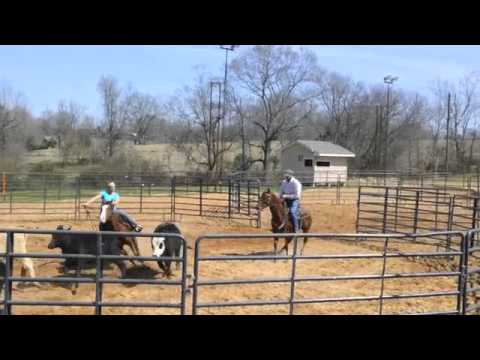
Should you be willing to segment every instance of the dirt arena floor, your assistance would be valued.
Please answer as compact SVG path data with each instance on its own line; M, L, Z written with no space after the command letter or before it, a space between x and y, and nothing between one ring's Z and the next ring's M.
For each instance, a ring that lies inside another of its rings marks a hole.
M290 276L291 262L284 260L263 260L261 261L201 262L199 275L201 280L228 279L247 279ZM290 284L276 283L272 284L200 287L198 302L288 300L290 293ZM295 297L299 299L362 296L379 296L381 280L350 280L344 281L300 282L296 284ZM262 228L258 229L245 224L225 220L194 217L185 217L178 219L185 237L192 248L197 237L207 234L230 233L270 233L270 216L267 208L262 214ZM383 260L373 259L337 260L299 260L297 267L297 276L309 276L381 274ZM356 206L350 205L309 204L304 206L313 213L313 226L311 232L332 233L355 233ZM136 301L141 302L158 301L175 303L180 299L180 288L162 285L132 285L104 284L104 301ZM39 287L20 287L14 284L13 300L94 301L96 287L92 284L80 284L77 295L72 295L69 284L45 284ZM438 291L455 291L457 278L437 277L425 279L420 278L392 279L385 281L385 294L389 295ZM397 299L384 301L384 314L414 313L455 310L456 298L446 296L423 299ZM252 240L222 240L204 242L201 255L251 254L257 252L267 252L273 249L272 239ZM327 304L307 304L295 305L294 314L377 314L379 305L378 301L342 302ZM383 243L353 243L348 241L311 239L306 246L305 254L382 253ZM65 223L79 230L92 230L92 223L88 221L61 221L57 219L46 219L42 216L17 216L0 218L0 228L55 229L58 224ZM444 270L454 265L443 262L419 261L408 258L388 259L386 271L392 273L424 272ZM235 307L200 309L199 314L288 314L288 305L275 306ZM90 307L57 307L13 306L13 314L93 314L94 309ZM102 314L179 314L179 309L130 308L105 307ZM136 278L163 278L156 263L152 262L138 267L129 266L128 276ZM60 260L34 260L38 277L59 277ZM47 250L49 236L28 235L28 250L32 252L57 253L60 250ZM164 219L139 215L136 219L145 226L144 232L151 232ZM139 238L142 255L151 256L149 238ZM192 274L193 250L188 250L188 273ZM393 248L416 249L414 245L391 244ZM15 259L14 276L20 276L20 261ZM187 313L191 313L191 295L187 295ZM116 276L116 270L105 269L105 276ZM175 279L181 274L175 271ZM94 275L94 270L86 272Z

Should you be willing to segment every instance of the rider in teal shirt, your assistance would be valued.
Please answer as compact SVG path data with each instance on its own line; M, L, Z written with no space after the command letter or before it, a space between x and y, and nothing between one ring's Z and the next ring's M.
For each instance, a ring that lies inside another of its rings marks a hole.
M126 212L118 208L118 203L119 205L120 198L119 194L115 192L115 184L112 182L107 185L107 190L102 190L99 195L95 196L83 205L86 207L91 203L99 199L101 200L101 204L104 205L109 204L113 205L113 213L118 214L122 220L126 223L131 226L131 228L138 232L140 232L143 228L141 225L137 224L135 220L129 216Z

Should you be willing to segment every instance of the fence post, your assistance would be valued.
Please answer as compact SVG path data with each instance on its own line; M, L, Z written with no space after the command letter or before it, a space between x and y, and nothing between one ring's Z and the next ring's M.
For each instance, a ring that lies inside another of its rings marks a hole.
M102 254L102 234L98 232L96 241L97 249L96 266L95 283L96 287L95 302L95 315L101 315L102 311L102 306L101 304L102 300L103 288L103 284L101 280L103 276L103 259L101 258Z
M13 252L14 246L14 236L12 232L7 232L6 237L6 252L5 263L4 286L4 302L3 315L11 315L11 306L10 302L12 297L12 283L11 279L13 272L13 259L11 255L14 251Z
M228 181L228 218L231 219L232 203L232 183L230 178Z
M258 211L257 218L257 228L261 228L261 211L260 206L261 188L261 184L260 180L257 180L257 207Z
M476 186L477 188L477 196L479 196L480 190L480 173L479 166L477 166L476 168L477 182L476 180L477 186Z
M140 214L142 213L143 209L143 190L144 184L142 183L142 179L140 176L140 197L139 210Z
M413 229L413 233L415 233L417 232L418 222L418 216L419 204L420 192L418 191L416 191L415 208Z
M176 176L174 176L171 181L171 192L170 196L171 202L171 216L170 216L173 221L175 221L175 205L176 181Z
M477 228L478 218L477 220L478 212L478 197L475 197L473 201L473 205L472 224L472 229L476 229ZM473 234L472 233L471 240L471 246L473 247L474 245L476 236Z
M356 232L359 233L359 219L361 203L361 186L359 186L358 189L357 206L356 226Z
M46 209L47 193L47 179L45 174L44 176L44 181L43 198L43 211L44 215L46 213Z
M340 184L341 178L340 180L340 175L337 175L337 179L336 194L336 204L339 205L340 205Z
M75 185L74 208L74 217L75 221L77 221L79 217L79 212L80 212L79 208L80 203L79 192L79 183L80 179L78 176L75 181Z
M296 265L297 254L298 244L298 238L296 235L294 238L294 247L292 259L292 266L290 282L290 288L289 309L289 315L293 315L294 306L295 290Z
M399 193L399 189L397 186L396 190L395 199L395 212L394 227L394 231L397 232L398 216L398 211Z
M238 189L237 200L238 198L237 212L240 213L241 211L241 189L242 191L241 186L241 182L239 181L237 181L238 185L237 184Z
M468 277L469 246L468 246L470 238L473 235L469 232L462 236L461 245L461 252L459 268L460 275L458 281L458 291L459 293L457 297L457 310L460 315L465 315L468 305L467 299Z
M203 216L203 180L204 179L200 178L199 187L199 206L200 216Z
M251 214L250 205L250 195L251 190L250 187L250 180L247 180L247 211L249 218Z
M383 315L383 307L384 287L385 279L386 267L387 259L388 247L389 239L387 236L385 239L383 255L382 273L381 282L380 298L379 309L379 315Z
M388 186L385 190L384 208L383 225L383 230L382 230L385 235L386 232L387 221L388 207L389 190Z
M436 189L435 207L435 231L439 230L438 229L438 211L439 193L439 189Z
M7 178L5 172L3 172L2 175L2 194L5 201L7 190Z
M10 190L9 193L9 212L11 216L13 213L13 191Z

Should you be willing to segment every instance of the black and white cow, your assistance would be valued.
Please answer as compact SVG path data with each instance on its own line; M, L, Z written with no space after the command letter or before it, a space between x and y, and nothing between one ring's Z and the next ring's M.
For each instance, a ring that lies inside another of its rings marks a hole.
M174 236L166 236L164 237L153 237L151 241L153 256L158 258L163 257L179 257L183 256L183 242L181 238ZM171 234L181 234L179 226L174 223L165 223L159 225L155 228L154 233ZM171 260L159 260L158 262L159 266L164 272L167 277L171 276ZM176 263L176 268L179 269L179 259Z

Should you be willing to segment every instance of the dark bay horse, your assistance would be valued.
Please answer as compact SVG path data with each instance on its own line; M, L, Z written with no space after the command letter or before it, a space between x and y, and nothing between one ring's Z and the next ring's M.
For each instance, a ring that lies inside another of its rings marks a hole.
M270 210L272 219L271 221L273 233L294 233L294 228L284 201L269 190L261 194L260 201L260 209L262 210L268 206ZM303 233L308 233L312 224L312 218L310 212L302 209L302 213L300 218L300 222ZM288 246L294 237L287 237L284 246L280 251L281 253L284 249L288 256ZM299 254L303 255L304 249L309 237L304 236L303 245ZM274 240L274 251L277 255L278 242L279 238L275 237Z

